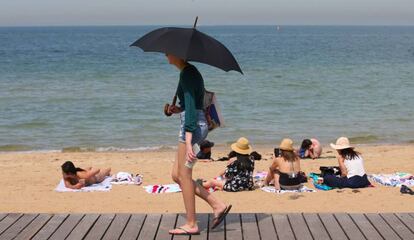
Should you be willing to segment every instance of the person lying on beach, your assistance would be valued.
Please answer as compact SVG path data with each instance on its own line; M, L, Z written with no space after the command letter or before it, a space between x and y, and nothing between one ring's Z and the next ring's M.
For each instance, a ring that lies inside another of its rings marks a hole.
M322 147L320 143L317 139L313 138L309 139L304 139L299 150L299 157L303 159L304 158L310 158L315 159L320 157L322 152Z
M214 142L211 142L207 140L203 140L200 144L200 150L197 154L197 159L206 160L212 160L211 157L211 149L214 145Z
M102 182L106 177L110 175L111 168L102 169L102 170L89 167L85 169L75 167L71 161L67 161L61 166L64 182L66 187L73 189L80 189L83 187Z
M330 145L333 149L337 150L338 155L337 156L339 167L341 171L341 175L342 176L338 177L332 174L328 174L323 177L323 183L331 187L336 188L361 188L366 187L371 185L367 177L364 167L363 159L360 153L354 150L354 147L350 145L349 139L345 137L341 137L337 139L336 144L331 143Z
M300 160L294 151L293 144L293 140L286 138L282 140L279 146L279 153L275 153L274 159L272 164L269 168L269 172L267 174L263 183L263 185L268 185L273 182L276 190L296 190L302 188L303 177L300 173Z
M232 192L236 192L246 190L252 190L254 186L253 177L254 165L254 161L250 155L252 149L247 138L242 137L237 140L237 142L232 144L231 148L235 153L235 158L231 158L228 163L227 167L223 171L219 173L219 177L209 180L203 182L202 184L204 188L213 188L218 190L222 190Z

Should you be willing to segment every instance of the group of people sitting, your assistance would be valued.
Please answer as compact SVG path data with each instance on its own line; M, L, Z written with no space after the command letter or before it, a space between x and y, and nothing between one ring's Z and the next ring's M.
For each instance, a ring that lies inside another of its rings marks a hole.
M302 144L300 150L295 150L291 139L285 138L281 142L278 148L275 148L273 161L263 182L258 186L269 185L274 185L276 190L296 190L301 188L303 183L307 181L307 177L301 170L300 159L308 157L313 158L320 157L322 150L320 143L315 139L305 139ZM247 138L242 137L236 142L232 144L227 167L216 178L199 182L206 188L213 188L221 190L234 192L246 190L253 190L255 186L253 179L254 163L255 157L251 155L252 149ZM340 172L339 176L333 173L324 174L323 179L323 183L330 187L337 188L362 188L370 185L365 171L362 157L360 153L355 151L354 147L350 145L348 138L342 137L336 141L336 145L331 143L331 147L337 151L337 158Z
M307 177L301 170L301 158L309 157L313 159L321 156L322 148L320 144L316 139L304 139L299 150L294 149L292 139L286 138L281 141L279 148L275 148L273 160L270 166L267 174L263 182L258 186L273 185L278 190L295 190L301 188L303 183L307 181ZM227 167L220 172L216 178L208 180L200 180L197 182L205 187L232 192L248 190L253 190L255 186L253 175L255 167L255 160L259 160L262 157L258 153L253 151L248 139L242 137L231 145L231 151L228 155L228 162ZM323 179L323 183L330 187L337 188L362 188L370 185L364 168L363 159L360 153L355 150L346 137L339 137L335 144L329 145L338 152L337 157L340 175L330 174L324 174ZM106 176L110 176L111 169L77 168L71 161L67 161L61 167L65 186L73 189L77 189L97 183L102 182ZM196 156L201 159L211 159L211 149L215 144L206 140L201 146L201 150Z

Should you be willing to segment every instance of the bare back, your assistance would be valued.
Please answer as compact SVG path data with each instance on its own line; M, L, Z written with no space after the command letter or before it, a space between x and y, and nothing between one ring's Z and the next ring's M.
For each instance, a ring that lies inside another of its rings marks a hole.
M291 162L292 161L288 161L281 157L278 157L274 159L278 167L278 169L280 172L287 173L294 172L296 173L300 171L300 162L299 158L295 158L295 161Z

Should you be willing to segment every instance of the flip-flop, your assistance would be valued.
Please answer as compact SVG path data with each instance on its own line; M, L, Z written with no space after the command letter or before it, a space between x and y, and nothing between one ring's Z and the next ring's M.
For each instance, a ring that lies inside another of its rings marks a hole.
M213 218L211 229L215 229L225 218L227 214L228 214L232 207L232 205L228 205L224 210L224 211L219 214L218 216Z
M171 230L174 231L175 231L175 233L169 232L169 234L174 235L200 235L200 232L199 231L195 232L192 232L182 227L178 227L178 228ZM180 231L182 232L177 232L177 230Z

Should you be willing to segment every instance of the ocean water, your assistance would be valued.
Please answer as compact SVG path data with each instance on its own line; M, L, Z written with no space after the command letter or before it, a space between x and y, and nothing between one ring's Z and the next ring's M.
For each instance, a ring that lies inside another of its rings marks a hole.
M195 62L203 76L207 90L216 92L226 123L226 127L215 130L209 135L209 139L219 144L227 144L242 136L248 137L254 144L276 145L283 137L292 137L297 144L304 138L316 137L326 144L343 135L350 137L352 142L365 143L414 142L414 27L294 26L282 26L278 32L275 26L200 26L200 30L216 38L227 46L235 56L245 74L227 72ZM179 71L166 62L165 55L154 53L145 53L139 49L128 47L136 39L158 26L122 26L118 27L36 27L0 28L0 151L53 150L69 149L114 150L135 150L173 146L177 143L179 117L166 118L163 114L163 106L172 99L178 80Z

